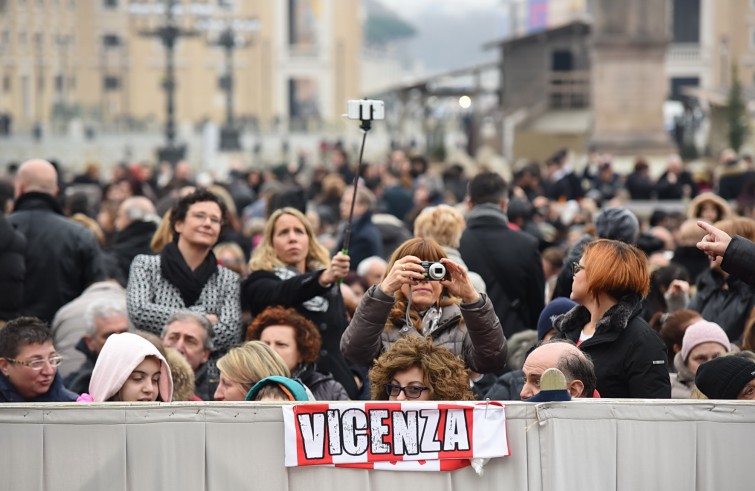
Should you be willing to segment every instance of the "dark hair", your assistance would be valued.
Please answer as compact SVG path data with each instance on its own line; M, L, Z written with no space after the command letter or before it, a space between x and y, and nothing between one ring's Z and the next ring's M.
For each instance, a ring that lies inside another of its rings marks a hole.
M470 200L473 205L477 205L487 203L492 203L496 204L506 197L508 189L506 182L500 175L494 172L482 172L474 177L470 182L468 188L468 193Z
M666 312L668 309L664 294L673 280L677 279L689 282L690 280L689 273L685 267L677 263L672 262L667 266L662 267L655 271L650 275L650 289L647 299L651 312Z
M8 321L5 326L0 331L0 357L7 358L15 358L24 346L35 344L42 344L52 340L52 334L47 323L35 317L21 317Z
M593 363L587 354L583 352L581 356L575 353L567 353L558 360L556 367L563 373L568 381L578 380L582 382L584 387L583 392L583 397L592 398L596 388L597 380Z
M204 188L197 188L195 191L179 199L172 209L170 220L171 231L173 232L176 240L178 236L175 232L175 226L178 221L185 221L189 209L193 204L201 202L215 202L220 208L222 220L226 219L228 210L226 205L222 198Z
M321 345L321 336L316 326L308 319L299 314L294 308L287 309L280 306L271 306L262 311L247 328L246 341L260 340L263 331L269 326L288 326L294 329L297 350L304 364L313 364L319 356Z

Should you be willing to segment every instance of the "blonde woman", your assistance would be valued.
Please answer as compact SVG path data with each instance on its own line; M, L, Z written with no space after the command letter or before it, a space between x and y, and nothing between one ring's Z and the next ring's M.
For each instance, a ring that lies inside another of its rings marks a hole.
M220 371L220 381L214 396L216 401L244 401L247 394L255 384L264 378L272 376L290 377L291 375L282 358L271 348L266 344L260 341L250 341L240 346L233 348L224 356L218 360L217 365Z
M317 370L330 374L345 387L350 398L356 399L359 391L351 370L340 352L339 343L347 324L346 310L337 282L349 274L350 258L339 252L331 260L326 249L316 240L311 224L301 212L291 207L275 210L268 220L261 242L255 250L249 264L251 274L243 283L241 289L242 310L247 311L256 316L270 306L279 305L285 308L293 308L316 325L322 337L322 349L316 364Z

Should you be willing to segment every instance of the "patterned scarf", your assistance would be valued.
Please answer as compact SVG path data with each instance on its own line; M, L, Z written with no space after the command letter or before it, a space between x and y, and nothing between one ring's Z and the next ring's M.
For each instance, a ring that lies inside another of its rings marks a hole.
M327 312L329 307L329 303L327 299L321 296L315 296L303 303L302 306L307 310L311 312ZM277 268L273 271L277 277L284 281L294 277L301 273L293 267L287 267L285 268Z

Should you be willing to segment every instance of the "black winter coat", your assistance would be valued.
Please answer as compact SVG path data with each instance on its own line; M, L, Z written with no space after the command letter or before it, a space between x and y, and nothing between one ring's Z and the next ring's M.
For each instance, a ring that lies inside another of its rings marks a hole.
M372 212L366 212L358 217L354 217L348 249L348 254L350 258L350 270L355 272L359 263L366 258L373 256L383 256L383 247L382 238L378 229L372 222ZM343 248L343 236L341 236L336 247L336 252Z
M621 300L606 312L602 319L598 321L594 335L580 344L579 348L591 357L594 364L597 378L597 389L602 398L639 398L666 399L671 397L671 387L668 369L666 348L663 342L640 315L641 309L641 297L629 295ZM578 306L555 319L554 326L558 331L554 338L559 339L568 339L578 342L582 328L590 321L590 313L584 306Z
M727 334L730 341L735 342L739 340L741 336L755 305L755 288L732 276L725 278L720 273L708 268L698 277L696 293L686 308L699 312L705 320L719 324Z
M740 236L734 236L728 246L724 255L721 265L722 269L751 286L755 286L755 243Z
M299 370L292 374L292 378L298 378L305 385L309 388L316 400L321 401L350 400L344 387L330 375L316 371L312 366L306 367L300 367L304 370Z
M353 373L340 351L340 339L347 326L346 310L338 286L322 287L318 281L323 270L300 274L287 280L281 280L275 273L268 271L255 271L241 284L241 299L242 311L249 311L254 317L270 306L279 305L285 308L293 308L316 325L322 337L322 346L317 365L318 369L324 373L329 373L344 386L350 398L357 399L358 389L353 377ZM303 304L317 295L328 300L328 309L322 312L308 310Z
M110 272L111 277L117 279L122 286L127 286L131 263L136 256L142 254L150 255L153 254L150 244L157 227L154 222L136 221L115 234L110 250L110 254L114 259L116 269Z
M4 216L0 214L0 321L6 321L18 317L22 306L26 270L25 253L27 245L26 238L11 225Z
M59 308L76 298L92 283L104 280L106 276L102 254L93 234L82 226L64 217L58 204L50 194L29 192L18 198L15 204L15 210L8 220L26 236L28 246L26 258L27 273L24 285L24 299L21 315L35 316L49 323Z
M492 209L476 211L479 206L473 209L468 218L466 228L461 238L459 251L469 270L476 272L483 278L492 304L507 337L525 329L535 329L538 318L544 307L545 283L537 239L525 233L509 229L505 215Z

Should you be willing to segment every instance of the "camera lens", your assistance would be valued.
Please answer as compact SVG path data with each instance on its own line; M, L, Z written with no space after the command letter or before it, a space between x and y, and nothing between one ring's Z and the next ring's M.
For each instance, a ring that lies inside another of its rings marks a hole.
M446 274L446 269L444 265L440 263L434 263L429 267L428 274L430 279L438 281L443 279Z

